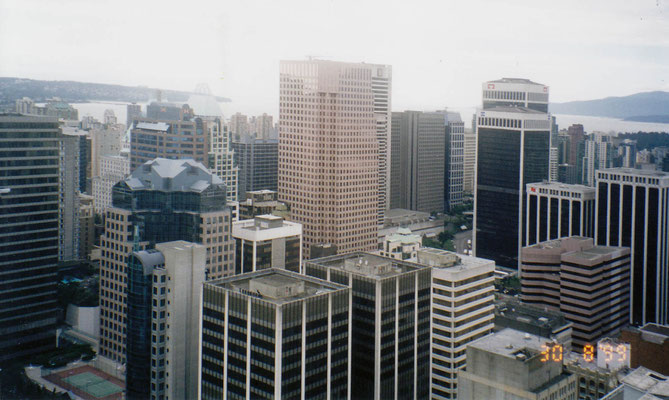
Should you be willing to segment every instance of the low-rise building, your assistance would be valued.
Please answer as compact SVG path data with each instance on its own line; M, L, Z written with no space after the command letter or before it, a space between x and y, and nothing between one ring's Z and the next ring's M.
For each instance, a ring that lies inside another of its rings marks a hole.
M669 375L669 326L649 323L638 329L629 327L622 330L621 335L622 340L631 344L631 367L634 368L641 366L651 369L665 375Z
M458 400L496 399L537 400L553 399L568 400L577 399L577 376L563 369L563 353L560 346L552 343L549 339L510 329L506 329L478 340L467 347L467 367L458 374Z
M386 236L384 241L383 248L380 252L382 256L389 257L400 260L416 261L417 257L417 251L421 248L422 238L420 235L412 234L411 230L407 228L399 228L396 233Z
M240 274L270 268L281 268L296 272L301 272L302 246L302 225L294 222L284 221L283 218L271 215L262 215L251 219L233 222L232 235L236 243L235 273Z

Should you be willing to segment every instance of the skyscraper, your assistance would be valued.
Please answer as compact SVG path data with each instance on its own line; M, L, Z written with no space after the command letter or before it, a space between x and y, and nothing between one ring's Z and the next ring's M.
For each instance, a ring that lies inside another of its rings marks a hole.
M487 109L501 106L522 107L548 114L549 92L548 86L537 83L527 79L519 78L503 78L501 79L483 83L483 108Z
M473 241L475 256L495 260L498 265L514 268L519 268L518 260L524 232L525 210L525 188L527 183L540 182L549 178L550 119L548 114L526 108L502 106L480 111L477 125L478 147Z
M251 191L268 190L277 191L278 167L278 148L279 144L277 139L260 139L247 135L237 140L233 141L232 146L234 153L235 163L239 169L239 201L244 201L247 197L246 193Z
M582 172L581 180L584 185L595 186L596 170L612 167L612 162L613 148L611 140L611 136L600 132L595 132L588 135L583 143L584 153L582 161Z
M237 201L239 198L239 167L234 161L234 151L231 145L231 134L224 122L218 117L207 118L208 136L210 143L210 148L208 149L209 165L210 170L216 175L223 180L227 190L227 198L232 201Z
M231 222L230 209L226 206L225 187L221 180L206 169L202 164L189 160L171 160L159 158L144 164L135 170L124 180L113 187L112 204L105 212L105 231L100 240L101 254L100 271L100 306L101 312L100 355L124 363L126 359L126 350L127 258L133 250L135 237L134 228L139 227L140 248L151 248L152 244L180 240L203 244L207 248L206 261L208 278L215 278L232 274L234 270L234 243L231 237Z
M206 250L204 246L183 241L156 244L155 249L136 251L129 256L128 268L127 325L127 361L126 378L127 398L132 399L143 399L156 398L177 399L198 398L200 313L202 285L205 279Z
M464 187L465 132L464 125L459 113L445 111L444 115L446 119L445 150L444 199L444 211L447 212L457 205L461 205L463 201Z
M468 344L491 333L494 327L494 275L495 265L493 261L453 253L445 250L430 248L422 248L417 251L418 263L432 267L432 296L431 390L431 399L457 399L457 372L466 366L465 350Z
M351 393L357 399L420 399L429 397L430 383L430 308L431 268L425 266L367 253L354 253L305 261L305 274L349 286L352 292L351 337Z
M539 242L572 236L594 237L594 224L596 211L595 188L579 185L571 185L554 182L541 182L526 184L525 232L523 246L528 246Z
M126 124L126 128L129 129L134 121L141 118L142 114L141 105L134 103L127 105Z
M446 129L445 114L438 112L404 111L406 112L393 112L392 117L391 188L391 208L399 208L427 212L444 212L444 193L446 146Z
M385 211L389 208L391 184L391 141L392 105L392 67L389 65L383 65L365 64L372 71L372 90L374 105L374 116L376 120L376 132L378 144L379 160L378 166L379 180L378 221L379 226L383 226L385 219Z
M291 220L303 224L303 255L309 258L312 246L334 245L339 253L376 249L378 240L379 162L372 84L373 71L368 65L316 60L303 61L282 61L280 67L279 162L278 183L279 199L291 207Z
M464 134L464 149L463 172L463 190L465 193L472 194L474 193L475 181L476 155L476 135L475 130L471 132L466 130Z
M79 236L80 232L79 209L79 202L80 156L80 138L82 132L70 134L66 129L61 136L60 143L60 204L59 223L60 227L59 236L59 261L79 260Z
M657 171L648 171L620 168L597 170L597 196L598 208L596 216L596 241L599 246L622 246L631 248L632 267L631 288L631 323L638 326L647 323L669 324L669 255L666 250L669 245L669 174Z
M59 217L60 131L57 117L26 116L17 114L0 114L0 272L0 297L0 364L16 358L37 354L56 347L56 323L58 312L56 292L59 237Z
M351 340L351 291L348 287L280 269L267 269L204 283L203 290L203 311L201 357L201 399L254 399L258 398L289 399L340 399L357 397L350 384L351 374L350 352Z
M208 161L209 143L209 134L206 121L201 118L178 120L156 120L142 119L138 120L131 132L131 150L130 154L131 170L135 169L144 163L156 158L179 159L192 159L206 165Z

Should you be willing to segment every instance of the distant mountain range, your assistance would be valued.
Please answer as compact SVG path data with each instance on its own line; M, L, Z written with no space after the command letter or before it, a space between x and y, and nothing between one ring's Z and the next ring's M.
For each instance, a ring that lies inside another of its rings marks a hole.
M37 102L43 102L52 97L59 97L65 101L73 103L97 100L132 102L144 102L156 97L157 88L139 87L70 81L49 81L7 77L0 77L0 105L13 106L16 99L28 97ZM177 102L186 102L192 92L160 89L165 100ZM230 99L216 96L216 101L230 101Z
M556 114L584 115L617 118L631 121L665 123L669 123L669 92L658 91L641 93L620 97L609 97L602 99L583 101L577 101L561 103L550 103L550 112Z

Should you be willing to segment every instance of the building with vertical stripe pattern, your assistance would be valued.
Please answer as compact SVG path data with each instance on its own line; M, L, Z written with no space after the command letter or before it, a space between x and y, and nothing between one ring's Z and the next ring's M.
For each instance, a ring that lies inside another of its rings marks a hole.
M523 246L529 246L540 242L572 236L579 236L594 237L594 225L596 208L595 199L595 188L581 185L572 185L555 182L527 183L527 189L525 229L526 233Z
M636 326L648 323L669 324L669 173L662 172L620 168L597 170L597 189L598 211L596 217L596 241L598 245L630 247L632 260L631 295L631 323Z
M305 261L305 274L349 286L352 292L351 343L351 397L358 399L421 399L429 397L430 379L430 307L431 267L424 266L367 253L354 253Z
M310 399L351 398L350 389L351 291L348 287L280 269L267 269L223 279L205 282L203 289L201 353L201 399Z

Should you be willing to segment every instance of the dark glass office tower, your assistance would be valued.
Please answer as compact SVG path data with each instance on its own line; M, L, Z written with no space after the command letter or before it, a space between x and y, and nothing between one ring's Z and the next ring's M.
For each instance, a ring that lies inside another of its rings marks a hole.
M278 139L258 139L249 135L241 136L240 141L232 141L232 147L234 154L235 162L239 169L239 200L242 201L246 199L246 192L250 191L267 190L277 191L278 177Z
M205 282L203 288L203 313L201 351L201 398L206 399L341 399L359 397L350 388L350 291L348 287L279 269L266 269L223 279Z
M477 152L474 230L474 250L477 257L495 260L496 264L511 268L519 268L518 259L524 234L525 187L527 183L539 182L549 179L549 167L551 120L549 114L527 108L506 106L483 110L479 112L477 124Z
M0 114L0 365L18 357L40 353L55 347L56 323L58 312L56 294L59 233L59 142L61 134L57 118L30 116L15 114Z
M112 206L105 210L105 231L100 240L101 255L100 266L101 273L100 284L100 355L125 364L125 347L127 279L127 258L132 251L134 227L138 226L142 249L149 248L158 243L180 240L203 244L207 249L206 267L209 278L218 278L234 273L234 242L231 236L231 210L226 204L226 189L221 179L211 173L200 163L190 160L173 160L158 158L142 165L124 180L115 185L112 192Z
M351 397L357 399L424 399L430 396L430 308L431 268L418 264L401 261L368 253L351 253L343 255L326 257L305 262L305 274L350 286L352 293Z
M631 297L631 325L643 325L647 323L669 324L669 174L657 171L649 171L621 168L597 170L597 190L596 239L598 245L630 247L632 260Z

